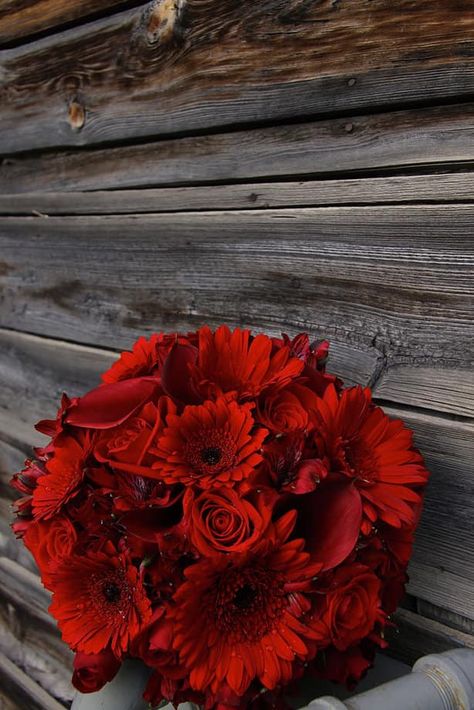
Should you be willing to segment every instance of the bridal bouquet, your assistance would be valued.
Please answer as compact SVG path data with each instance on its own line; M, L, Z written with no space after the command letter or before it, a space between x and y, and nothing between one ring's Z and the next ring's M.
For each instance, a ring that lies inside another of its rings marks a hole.
M191 334L157 334L141 339L103 375L103 384L82 397L70 399L64 394L56 419L41 421L36 427L50 439L12 480L23 496L16 502L15 531L36 559L45 586L52 592L51 614L56 618L64 640L75 652L73 684L83 692L94 692L113 678L124 658L137 657L153 670L144 695L150 703L191 701L209 709L284 705L283 692L305 673L351 685L370 667L376 647L385 646L384 632L405 588L406 569L428 475L408 429L372 402L369 388L344 386L339 379L325 371L329 343L310 344L308 336L273 338L223 326L212 332L207 326Z

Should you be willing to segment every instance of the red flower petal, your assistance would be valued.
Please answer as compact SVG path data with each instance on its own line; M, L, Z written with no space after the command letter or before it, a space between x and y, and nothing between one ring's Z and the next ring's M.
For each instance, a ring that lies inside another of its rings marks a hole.
M196 347L176 342L172 347L164 363L162 373L162 385L165 392L170 396L184 403L190 404L199 403L201 399L194 390L190 370L190 366L196 363L198 355L198 351Z
M140 407L150 400L157 391L161 382L155 377L140 377L102 385L94 389L78 400L77 404L71 408L66 418L67 423L75 426L99 429L106 429L120 424L124 421Z
M305 550L310 553L312 561L322 563L323 571L331 569L341 563L353 551L359 535L362 516L362 504L360 494L354 486L345 482L333 481L322 484L314 493L298 497L296 505L300 512L300 521L296 532L298 536L302 532L299 528L301 524L304 528L303 536L307 542Z

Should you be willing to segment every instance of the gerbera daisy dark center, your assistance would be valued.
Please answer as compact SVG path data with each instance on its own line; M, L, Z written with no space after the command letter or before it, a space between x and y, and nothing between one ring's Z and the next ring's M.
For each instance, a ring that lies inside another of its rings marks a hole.
M208 610L219 630L235 640L259 640L273 628L287 602L282 583L279 577L274 571L256 566L251 568L233 569L226 572L217 582L211 595Z
M200 475L204 475L230 469L235 465L236 443L229 433L224 430L218 429L203 430L196 435L187 442L185 453L187 461L194 471Z
M237 592L233 600L233 605L241 609L244 609L250 607L255 598L256 594L256 590L252 586L248 584L244 584Z
M120 619L124 613L127 614L131 603L131 589L126 577L122 575L120 571L103 576L94 574L90 577L88 587L90 599L96 609L97 613L102 615L109 620L119 615Z
M218 447L208 447L201 450L201 458L203 462L210 465L214 465L218 463L221 459L222 455L222 450Z
M115 584L110 582L104 584L102 590L103 594L107 601L111 603L115 603L119 600L121 595L121 591L119 587Z

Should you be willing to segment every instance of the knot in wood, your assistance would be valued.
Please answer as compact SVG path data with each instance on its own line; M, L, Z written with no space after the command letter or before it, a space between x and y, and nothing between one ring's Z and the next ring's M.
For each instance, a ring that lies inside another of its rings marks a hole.
M180 34L181 22L186 4L186 0L155 0L148 9L145 24L147 41L151 44L165 44L169 42Z
M69 122L72 129L76 130L80 130L85 124L86 114L84 106L76 100L74 100L69 103L68 114Z

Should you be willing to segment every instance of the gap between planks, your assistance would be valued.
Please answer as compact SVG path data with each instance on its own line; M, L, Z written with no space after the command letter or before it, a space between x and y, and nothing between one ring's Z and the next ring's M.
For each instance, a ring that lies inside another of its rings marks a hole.
M68 192L38 192L0 195L0 214L5 216L30 215L35 217L114 214L135 214L146 213L270 209L296 207L362 206L407 203L411 205L437 203L469 203L474 201L474 172L332 180L279 182L149 189L111 190Z
M105 149L90 146L62 152L39 152L5 157L0 165L0 192L17 192L72 191L160 187L164 185L205 185L256 181L310 179L325 177L365 176L384 172L425 170L429 167L448 172L448 166L467 171L474 158L472 122L470 118L474 105L440 106L414 110L398 110L390 113L370 114L268 126L203 135L194 134L184 137L153 137L152 142L115 145Z

